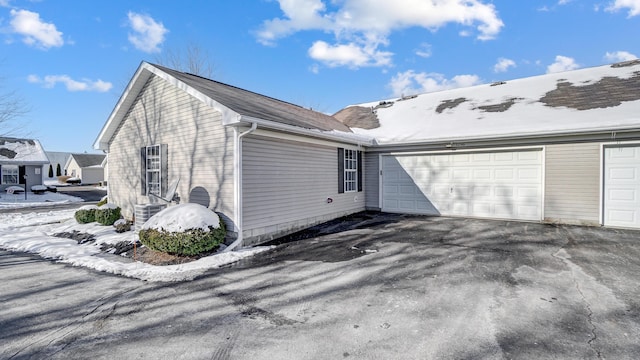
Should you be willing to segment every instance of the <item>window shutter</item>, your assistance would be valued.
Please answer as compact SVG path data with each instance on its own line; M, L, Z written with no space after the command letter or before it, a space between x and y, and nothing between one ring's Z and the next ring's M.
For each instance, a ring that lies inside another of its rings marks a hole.
M0 184L1 184L3 183L2 178L2 167L0 164Z
M362 178L363 180L362 167L362 153L361 151L357 151L357 191L362 193L363 189L363 183Z
M21 184L25 184L26 186L26 180L25 176L26 172L25 166L19 166L18 169L19 174L18 175L18 183Z
M146 147L141 147L140 149L141 165L141 171L140 175L141 179L140 178L141 184L141 195L147 195L146 174Z
M338 148L338 193L344 193L344 149L342 148Z
M161 185L160 194L162 198L167 194L168 182L168 144L161 144Z

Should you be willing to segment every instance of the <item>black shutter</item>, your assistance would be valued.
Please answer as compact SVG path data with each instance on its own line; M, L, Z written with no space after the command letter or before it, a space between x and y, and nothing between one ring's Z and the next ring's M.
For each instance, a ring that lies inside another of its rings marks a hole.
M161 183L160 196L163 197L166 195L168 186L168 144L161 144L160 147L161 153L160 151L161 157Z
M141 195L147 195L146 173L146 147L142 147L141 149L140 147L141 167L141 174L140 172L141 180L140 178L141 184Z
M25 166L19 166L18 183L21 184L25 184L26 186L26 180L25 176L26 172Z
M0 164L0 184L4 183L3 182L2 179L2 175L1 177L2 174L2 170L1 172L2 167Z
M344 193L344 149L342 148L338 148L338 193Z
M357 191L362 193L363 189L363 183L362 178L363 180L362 167L362 153L361 151L357 151Z

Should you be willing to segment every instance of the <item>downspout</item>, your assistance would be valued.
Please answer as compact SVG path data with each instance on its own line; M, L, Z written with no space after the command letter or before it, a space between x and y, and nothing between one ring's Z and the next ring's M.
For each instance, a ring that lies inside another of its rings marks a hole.
M237 239L224 250L223 252L231 251L237 247L242 245L243 241L243 211L242 202L243 198L242 193L243 192L242 185L242 138L251 133L257 129L257 122L253 122L251 128L241 133L238 133L238 129L234 126L234 169L236 174L234 184L235 219L234 220L237 233Z

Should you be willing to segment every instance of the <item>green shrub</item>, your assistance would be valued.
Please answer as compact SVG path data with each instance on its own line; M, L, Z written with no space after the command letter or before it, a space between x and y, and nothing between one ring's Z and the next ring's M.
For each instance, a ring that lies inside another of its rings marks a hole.
M117 233L121 233L132 230L131 229L131 222L124 219L120 219L116 221L115 221L113 225Z
M209 232L202 229L189 229L182 232L169 232L162 230L152 229L140 229L139 236L141 243L153 250L176 255L184 255L189 256L201 254L212 250L221 244L224 240L226 233L224 223L220 219L220 225L217 229L209 225Z
M113 225L117 220L121 218L121 211L120 207L118 207L112 204L106 204L97 208L95 216L95 220L102 225Z
M83 224L90 223L96 221L96 212L98 207L94 205L87 205L80 208L75 212L74 216L77 222Z

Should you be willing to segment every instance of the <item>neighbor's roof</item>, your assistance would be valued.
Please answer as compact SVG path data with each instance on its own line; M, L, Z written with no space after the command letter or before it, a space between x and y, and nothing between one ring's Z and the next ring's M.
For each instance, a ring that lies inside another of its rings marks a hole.
M236 87L198 76L174 70L161 66L143 62L132 79L100 133L94 145L95 148L106 149L111 138L149 78L153 75L159 76L212 107L221 112L223 116L223 124L228 125L242 123L260 122L262 126L277 125L309 130L313 132L342 133L351 133L351 129L331 116L296 105ZM361 139L364 137L355 137Z
M91 167L96 167L94 166L100 167L106 155L102 154L87 154L81 153L83 154L71 154L68 162L73 158L76 162L80 168Z
M375 137L378 144L414 143L461 139L478 139L600 131L612 131L640 127L640 59L621 63L476 86L350 106L333 115L352 128L355 133Z
M25 139L4 137L0 137L0 165L41 165L49 163L49 161L39 141L32 139Z
M51 164L59 164L62 166L66 163L71 153L67 152L57 152L47 151L45 152Z

